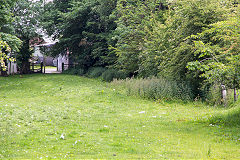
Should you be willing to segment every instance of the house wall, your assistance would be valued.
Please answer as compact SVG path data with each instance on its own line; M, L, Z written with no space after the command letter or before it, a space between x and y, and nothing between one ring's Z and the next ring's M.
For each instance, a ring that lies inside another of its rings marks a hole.
M43 57L43 55L40 50L40 47L39 46L35 46L34 49L34 51L33 56L36 57Z
M43 55L40 50L40 47L39 46L35 46L33 55L34 57L38 57L38 63L44 62L43 61ZM48 57L45 57L45 60L46 66L54 66L53 60L55 59L51 57L46 56Z
M17 67L17 63L15 62L8 62L7 67L7 74L9 75L18 73Z
M60 54L57 59L57 70L61 72L62 72L62 63L67 64L69 64L69 59L68 55L62 55ZM64 70L67 70L68 69L68 65L65 65L64 68Z

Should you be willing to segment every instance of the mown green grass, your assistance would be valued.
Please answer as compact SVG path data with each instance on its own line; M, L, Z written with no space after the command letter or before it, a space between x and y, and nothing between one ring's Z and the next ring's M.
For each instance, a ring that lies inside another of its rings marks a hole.
M175 159L205 159L210 158L225 159L235 159L240 158L240 140L239 127L226 127L219 125L210 125L204 122L210 117L227 110L223 108L216 108L199 103L156 102L142 99L135 97L126 95L124 90L101 81L77 76L55 74L51 75L46 75L37 74L33 75L24 75L22 79L17 76L4 78L0 76L0 158L30 158L34 159L39 158L47 159L56 158L103 158L107 159L146 158ZM65 139L60 139L62 134Z
M57 67L55 66L45 66L46 69L57 69Z

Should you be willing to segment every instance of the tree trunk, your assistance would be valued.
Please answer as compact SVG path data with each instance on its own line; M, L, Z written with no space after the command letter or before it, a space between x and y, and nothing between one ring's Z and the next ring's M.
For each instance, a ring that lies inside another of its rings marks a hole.
M237 97L236 88L234 88L234 101L236 102L237 101Z
M235 77L233 82L234 86L234 102L238 101L237 100L236 85L236 81Z
M22 63L21 70L21 74L29 74L30 72L30 63L27 61L23 61Z
M222 100L224 104L225 105L226 105L227 99L227 91L225 85L221 85L221 88Z
M20 69L20 73L23 74L29 74L31 72L30 67L29 59L30 59L32 54L30 50L29 43L30 39L27 37L23 37L19 38L23 41L23 44L21 48L19 54L18 52L17 58L20 64L19 65Z

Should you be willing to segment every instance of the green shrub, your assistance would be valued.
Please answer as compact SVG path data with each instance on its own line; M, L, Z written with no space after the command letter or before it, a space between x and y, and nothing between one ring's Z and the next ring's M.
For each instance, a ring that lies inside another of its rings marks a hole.
M113 69L109 69L107 70L102 74L103 80L104 80L108 82L112 81L116 76L117 75L115 75L117 71Z
M85 74L85 70L83 69L77 69L77 75L82 76Z
M183 82L171 81L162 78L158 78L152 77L154 78L144 78L136 79L134 78L122 80L115 80L111 83L116 84L120 84L125 86L128 90L128 94L132 95L136 95L144 98L151 99L160 99L171 100L178 99L185 100L189 100L193 99L193 96L191 88L188 84Z
M70 68L67 70L63 71L64 74L68 74L75 75L83 76L85 73L84 69L78 68Z
M216 106L220 105L229 106L233 103L234 100L233 99L233 90L228 88L227 89L227 97L225 101L223 101L222 96L222 91L221 84L215 83L216 84L212 84L206 87L204 85L203 87L207 88L205 92L207 93L205 97L204 98L206 101L207 102L212 105L218 105Z
M90 68L87 73L87 76L91 78L96 78L102 76L102 75L106 70L106 68L100 67L92 67L94 68Z
M109 69L105 71L102 75L103 80L108 81L106 82L110 82L114 80L112 79L125 79L127 76L125 73L114 69Z

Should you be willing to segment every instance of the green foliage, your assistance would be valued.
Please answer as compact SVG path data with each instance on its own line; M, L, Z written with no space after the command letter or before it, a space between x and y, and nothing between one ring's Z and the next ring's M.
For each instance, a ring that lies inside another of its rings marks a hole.
M71 3L69 3L73 0L55 0L44 4L44 12L42 13L41 20L40 22L43 28L48 34L49 35L53 36L54 39L57 39L61 37L62 29L64 29L62 26L64 22L63 18L61 18L62 14L67 13L71 7Z
M234 54L238 52L239 45L238 34L239 10L238 3L232 0L227 0L223 2L222 0L178 0L169 2L164 0L143 0L85 0L81 1L69 0L56 0L46 4L44 14L42 21L44 28L50 34L59 39L53 50L53 55L57 55L67 50L71 52L72 60L80 65L85 71L92 67L100 67L113 68L122 71L130 76L147 77L155 76L162 77L175 81L185 81L191 84L192 90L195 97L204 97L205 91L200 90L205 84L205 80L212 79L211 83L225 79L231 88L238 85L239 81L238 76L230 76L238 74L238 64L240 57ZM206 63L212 55L212 51L217 54L221 52L226 52L232 56L223 57L227 55L222 53L221 62ZM113 71L107 71L110 73L105 73L105 78L110 82L114 76ZM212 75L216 75L214 79Z
M119 83L125 86L128 90L128 94L131 95L136 95L145 98L149 99L162 100L185 100L185 101L194 99L193 98L193 96L191 88L189 85L183 82L172 81L161 78L157 78L153 77L154 78L145 78L135 79L133 78L119 81L117 80L114 81L113 84L117 84Z
M3 70L6 70L5 61L7 58L7 57L6 53L11 51L11 50L7 43L3 41L0 40L0 72L3 68Z
M83 76L85 74L85 70L81 68L77 67L78 68L70 68L62 72L65 74L76 75Z
M1 39L7 43L11 49L12 53L15 53L19 51L19 48L21 48L22 42L21 40L14 35L12 34L1 32L0 33L0 39Z
M22 45L19 49L19 51L15 55L17 59L18 65L20 68L20 72L21 74L25 74L30 72L29 59L31 58L33 51L30 46L31 45L30 43L31 39L36 37L40 37L40 36L37 31L37 28L39 28L39 17L41 14L42 8L41 4L42 5L41 1L37 2L25 0L18 0L14 7L13 6L14 21L15 22L10 25L14 28L13 29L12 33L16 35L22 41Z
M104 81L109 82L113 81L115 79L125 79L127 76L124 72L116 70L117 69L107 69L104 73L103 71L102 77Z
M93 67L89 69L86 75L91 78L96 78L102 76L102 75L106 70L106 68L100 67Z
M239 51L240 45L240 25L239 12L234 12L236 13L231 14L227 20L215 23L211 25L202 32L197 35L193 36L194 40L194 47L196 51L195 54L198 58L196 61L188 63L188 69L193 70L201 71L201 76L205 78L208 83L216 82L225 85L229 88L239 88L240 78L240 68L239 70L240 62L240 49Z
M2 68L4 70L6 69L5 62L7 60L15 60L11 57L11 53L18 51L18 50L20 47L21 42L17 37L12 34L9 34L8 30L6 29L13 20L13 14L11 11L12 8L16 1L17 0L8 1L10 0L1 0L0 3L0 72Z
M126 72L139 75L145 77L156 75L159 75L163 77L171 77L174 79L187 79L187 72L186 67L188 62L194 60L193 52L194 52L189 43L185 41L185 38L193 34L201 32L203 27L222 19L226 10L221 9L224 7L218 0L213 1L203 0L205 1L191 0L187 0L175 1L169 5L164 1L130 1L132 2L121 0L123 1L118 1L117 12L118 17L117 22L116 37L112 37L118 39L116 46L114 48L118 58L116 66Z
M207 27L214 23L225 19L231 11L229 9L234 7L229 0L225 4L218 0L211 1L205 0L201 1L197 0L183 0L175 1L169 4L163 1L123 1L118 1L116 13L118 17L117 22L117 28L115 32L116 36L112 38L117 39L117 44L113 48L118 58L115 67L119 68L132 75L137 75L142 77L157 76L180 81L190 81L195 97L202 94L200 90L204 78L199 76L199 72L190 72L186 67L190 61L198 60L198 58L195 54L195 49L192 41L187 38L191 35L201 33L205 27ZM161 6L159 10L156 6Z
M208 86L208 89L206 97L205 98L207 99L205 99L209 104L214 105L219 105L219 106L223 104L222 93L222 89L220 84L213 84L212 86L211 84L209 88Z
M110 16L115 6L116 0L87 0L83 1L61 1L60 5L57 3L60 1L53 1L52 5L51 3L50 3L45 16L51 19L45 18L48 23L45 25L45 29L52 33L59 38L59 42L53 49L53 55L57 55L66 49L70 50L72 59L79 64L82 68L87 69L96 66L103 67L113 63L116 60L115 55L111 54L108 47L115 42L110 41L112 32L115 28L114 18ZM55 32L57 33L53 33L52 26L56 27ZM62 8L58 6L64 5L65 6ZM67 5L70 8L66 8Z
M116 70L113 69L109 69L105 71L102 75L103 79L107 82L111 82L115 77L116 79Z
M39 21L40 17L39 17L42 12L42 5L41 1L37 2L30 1L26 0L18 0L16 4L14 5L13 9L14 19L14 23L12 23L12 24L14 28L14 33L21 39L31 38L37 36L38 36L36 29L41 26L39 26Z
M1 0L0 3L0 28L1 30L2 26L7 24L11 21L13 20L12 17L13 15L11 11L11 8L17 0Z
M157 25L155 30L154 28L156 34L153 34L152 38L149 39L150 43L146 45L152 48L158 48L150 44L159 44L160 44L157 51L156 62L158 62L158 76L165 77L169 79L174 79L190 82L192 87L193 92L196 97L200 95L202 98L203 94L200 89L204 81L204 77L200 77L201 71L202 69L197 72L190 72L186 67L188 66L188 62L193 62L200 59L196 56L197 52L193 46L193 41L190 39L188 37L194 34L200 34L204 29L212 24L225 19L228 15L230 11L228 9L232 7L229 1L225 3L221 3L221 1L217 0L211 1L205 0L201 1L195 0L183 0L181 1L177 1L170 6L170 11L166 14L166 18L167 17L163 32L156 31L159 27ZM151 39L155 40L157 42L153 43ZM204 66L205 69L209 66Z
M221 84L220 84L216 82L212 84L208 83L205 83L202 88L203 92L204 90L204 95L201 97L209 104L215 106L221 106L228 107L232 105L233 103L233 99L230 95L234 94L233 93L233 90L228 88L224 88L226 89L226 97L227 98L223 99L222 94L222 89Z
M147 53L143 53L145 49L145 45L144 41L148 36L152 34L152 26L155 20L162 22L164 21L163 15L166 5L165 1L161 0L153 1L140 1L136 0L132 1L124 0L119 0L117 6L116 13L115 13L118 18L116 22L117 22L117 27L115 31L115 36L112 38L117 40L117 43L115 47L113 47L118 57L116 65L116 68L119 68L125 72L135 75L139 73L143 76L157 75L155 64L149 61L147 62L149 67L141 65L145 62L146 57L150 56L151 58L155 58Z
M95 78L102 77L103 80L107 82L110 82L114 79L125 79L127 76L124 72L116 70L117 69L108 69L101 67L93 67L88 70L87 71L82 68L78 66L78 67L73 68L69 68L69 69L64 71L63 73L66 74L74 75L85 76L92 78Z
M161 61L159 65L159 75L172 77L175 79L188 79L188 77L192 77L197 76L193 81L197 81L198 75L187 75L189 74L186 68L188 62L196 60L196 57L193 56L195 51L192 46L191 41L185 39L193 34L201 33L204 27L206 27L213 23L218 21L224 19L225 14L225 6L221 4L218 0L211 1L205 0L201 1L197 0L183 0L181 1L176 1L171 7L171 9L167 16L166 25L166 31L163 35L164 41L168 38L168 42L165 42L163 48L162 52L159 56L160 58L163 57L164 59L160 59Z

